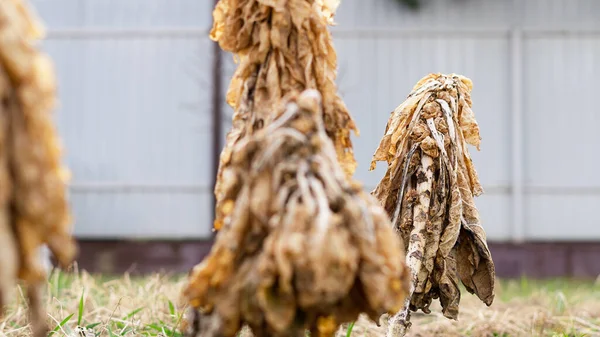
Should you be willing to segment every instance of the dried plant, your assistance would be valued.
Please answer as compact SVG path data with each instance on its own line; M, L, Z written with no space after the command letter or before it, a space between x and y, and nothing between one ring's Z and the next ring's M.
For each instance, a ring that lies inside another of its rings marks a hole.
M339 95L335 84L337 60L328 26L333 23L333 16L340 0L220 0L213 13L214 23L210 36L226 51L233 52L239 65L233 77L227 95L227 102L234 108L233 127L228 134L225 147L221 155L215 191L217 202L215 229L219 229L223 219L232 209L226 206L230 202L223 196L224 170L230 163L233 148L240 139L262 128L270 122L283 97L290 93L298 93L306 89L317 89L323 98L323 118L328 136L333 140L339 161L348 176L352 175L356 167L350 137L351 131L359 132Z
M183 293L190 304L201 311L186 328L192 336L234 336L246 323L256 336L304 336L306 328L316 336L332 336L340 323L355 320L362 311L374 319L387 312L395 312L402 307L408 287L408 272L405 268L402 242L395 234L387 215L375 198L363 191L362 186L346 177L336 158L334 145L327 135L322 118L321 95L315 90L306 90L299 96L292 95L284 110L274 114L277 118L263 129L237 143L232 152L230 164L223 171L223 193L232 203L232 212L226 219L207 258L192 270L189 283Z
M70 215L65 194L67 175L60 162L60 148L50 114L55 102L55 81L50 60L35 48L33 41L41 36L41 29L32 15L20 0L0 0L0 187L0 244L2 258L0 262L0 305L4 306L10 299L17 277L27 284L34 336L46 336L45 314L41 302L41 288L46 286L46 276L39 254L42 245L46 243L61 265L68 266L76 254L76 246L69 233Z
M409 326L410 312L420 309L428 314L432 299L440 298L444 316L453 319L457 318L460 298L459 279L468 291L475 294L489 306L494 299L494 267L474 201L483 191L466 145L480 146L479 128L474 116L470 94L472 86L471 80L459 75L430 74L419 81L407 99L391 113L384 136L374 156L370 169L374 169L377 161L387 161L388 167L387 172L373 193L380 201L392 219L392 223L406 244L406 262L412 273L411 290L404 309L396 315L390 325L389 337L403 335Z

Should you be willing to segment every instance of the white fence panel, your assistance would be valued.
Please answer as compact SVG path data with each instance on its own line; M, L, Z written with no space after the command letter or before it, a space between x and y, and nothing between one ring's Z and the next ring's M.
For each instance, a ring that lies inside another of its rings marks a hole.
M42 47L55 59L59 81L60 106L57 112L58 127L66 147L66 161L72 171L71 198L75 219L75 233L81 238L199 238L211 236L211 126L210 122L211 100L211 45L207 35L212 4L202 1L99 1L39 0L34 3L47 26L48 36Z

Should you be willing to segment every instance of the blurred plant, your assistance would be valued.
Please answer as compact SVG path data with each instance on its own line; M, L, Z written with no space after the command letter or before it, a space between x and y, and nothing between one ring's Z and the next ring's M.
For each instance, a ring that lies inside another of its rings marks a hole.
M422 0L394 0L397 2L413 10L419 10L422 4Z
M427 0L393 0L396 2L400 4L409 8L410 9L415 11L421 9L427 2ZM455 0L452 2L459 3L463 3L467 1L468 0Z
M0 196L0 317L5 314L5 307L15 294L14 287L20 280L25 284L27 291L28 309L31 320L31 335L38 337L47 337L46 315L42 293L45 287L46 272L40 249L47 245L61 267L68 267L74 259L77 249L76 244L71 235L71 216L66 193L68 170L62 166L60 139L57 135L51 114L56 102L56 83L51 59L36 48L36 43L44 34L43 28L24 0L0 1L0 102L0 184L1 188Z

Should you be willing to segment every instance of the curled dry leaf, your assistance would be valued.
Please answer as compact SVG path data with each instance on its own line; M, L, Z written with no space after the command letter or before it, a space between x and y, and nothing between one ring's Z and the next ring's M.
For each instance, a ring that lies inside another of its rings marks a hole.
M222 49L233 53L238 65L227 94L227 102L234 108L233 127L228 133L224 150L221 155L215 191L217 202L217 216L214 229L219 229L228 209L223 204L225 187L223 173L230 163L234 145L244 137L267 125L273 117L272 113L281 102L282 98L291 93L298 93L306 89L317 89L323 97L323 118L327 134L333 141L339 161L348 176L353 174L356 166L350 136L351 131L359 132L339 95L335 84L337 59L328 26L333 23L333 16L340 0L220 0L213 12L214 24L210 35L213 40L218 42Z
M55 102L55 81L50 60L36 49L33 43L43 32L21 0L0 0L0 187L0 245L2 252L0 271L0 299L5 301L9 299L16 276L27 283L32 315L34 336L45 336L44 314L41 305L41 287L45 286L45 272L40 260L39 252L42 245L46 243L61 265L66 266L72 262L76 253L76 246L70 234L70 214L66 197L66 171L60 164L60 146L53 126L51 112Z
M494 297L494 266L473 198L483 192L466 145L480 146L479 128L471 108L472 81L460 75L430 74L418 82L410 95L390 116L384 136L373 158L371 169L375 167L376 161L386 161L389 169L372 194L378 198L392 218L393 224L406 244L406 259L413 276L410 300L396 320L400 322L393 328L400 332L399 323L409 326L409 308L414 311L419 309L428 314L432 299L440 299L445 317L457 319L460 296L458 285L459 280L464 284L469 292L474 293L487 305L491 305Z
M408 288L408 272L405 268L402 241L396 236L385 212L375 199L347 177L336 158L335 148L323 125L321 97L317 90L306 90L300 96L292 95L288 104L268 126L236 144L230 164L222 173L228 179L224 193L233 210L225 221L208 256L192 270L189 282L183 291L187 301L200 310L187 326L193 336L234 336L246 323L256 336L304 336L306 329L312 330L314 336L332 336L341 322L354 321L362 311L375 320L383 313L395 312L402 307Z

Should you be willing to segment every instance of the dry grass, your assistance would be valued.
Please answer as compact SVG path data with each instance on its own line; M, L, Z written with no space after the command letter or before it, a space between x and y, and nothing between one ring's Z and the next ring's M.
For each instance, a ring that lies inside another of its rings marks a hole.
M600 336L600 286L591 281L556 280L548 281L521 280L500 281L497 298L489 309L472 295L463 293L459 321L451 321L439 315L439 306L435 306L431 315L414 315L413 326L409 336L577 336ZM113 278L90 275L84 272L74 275L56 272L51 275L48 285L48 321L52 328L56 327L56 336L181 336L174 328L181 319L181 309L177 306L180 290L184 283L184 278L165 275L155 275L143 278L127 277ZM29 336L26 307L22 291L18 289L14 304L8 308L8 314L0 325L0 336ZM361 318L352 329L351 336L384 336L385 326L380 327ZM339 336L347 336L348 326L340 327ZM77 327L87 327L86 331Z
M495 302L488 308L474 296L467 293L463 289L459 317L459 321L448 320L441 315L441 307L436 304L430 315L418 314L413 313L412 328L408 335L413 337L446 336L508 337L517 336L558 336L563 337L600 336L600 286L591 281L569 281L565 280L533 281L524 279L516 281L498 281L498 292ZM380 327L361 318L352 331L352 336L385 336L386 326ZM339 336L343 336L348 331L341 331Z
M124 276L119 278L111 277L95 276L82 272L75 275L58 272L53 272L49 280L47 292L48 325L55 331L54 336L182 336L174 329L181 320L181 311L177 305L184 278L165 275L155 275L143 278ZM18 288L14 305L8 308L8 312L4 320L0 325L0 336L29 336L30 332L27 323L26 301L21 289Z

